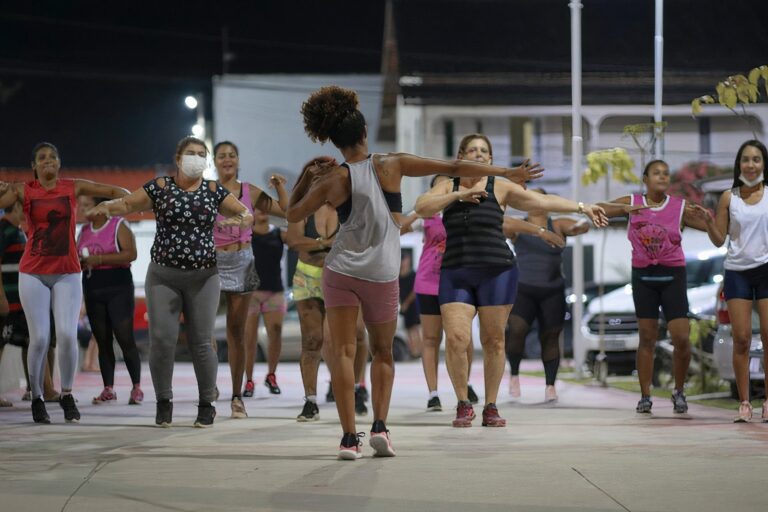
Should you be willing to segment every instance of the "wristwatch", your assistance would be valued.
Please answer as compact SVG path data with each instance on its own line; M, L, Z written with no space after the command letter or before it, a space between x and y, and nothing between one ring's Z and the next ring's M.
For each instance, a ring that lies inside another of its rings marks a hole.
M583 202L578 202L578 208L577 213L582 214L584 213L584 208L585 206Z

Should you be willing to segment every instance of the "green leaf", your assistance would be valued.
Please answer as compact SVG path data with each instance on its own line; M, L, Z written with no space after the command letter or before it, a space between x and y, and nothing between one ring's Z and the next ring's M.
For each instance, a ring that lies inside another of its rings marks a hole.
M731 109L735 109L738 103L738 98L736 89L733 87L728 87L724 89L723 95L720 99L721 104Z
M691 106L692 116L694 117L699 114L703 112L703 109L701 105L701 98L696 98L691 102Z
M758 85L758 81L761 75L761 71L758 67L751 69L748 75L748 81L752 84L756 86Z

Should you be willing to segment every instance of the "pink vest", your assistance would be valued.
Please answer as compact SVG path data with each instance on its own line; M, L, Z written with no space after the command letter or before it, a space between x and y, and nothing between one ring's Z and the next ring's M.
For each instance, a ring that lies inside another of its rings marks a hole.
M685 201L679 197L667 196L665 202L659 207L643 209L631 215L628 227L628 238L632 245L632 268L643 268L653 265L661 265L671 267L678 267L685 266L685 257L681 245L681 224L685 205ZM645 205L644 196L640 194L632 194L631 199L631 205Z
M84 225L77 240L77 249L79 254L83 254L83 249L87 249L89 255L95 255L114 254L119 252L119 247L117 237L119 225L125 221L121 216L112 217L100 228L96 229L89 223ZM130 264L123 264L119 265L103 265L92 267L96 269L130 268Z
M435 216L423 219L424 235L424 244L417 270L414 287L415 292L419 294L430 295L438 295L440 278L440 272L442 260L446 245L446 232L440 215Z
M243 229L237 226L229 226L223 227L218 224L227 218L218 213L216 219L213 231L213 235L215 247L220 247L239 242L243 243L247 242L249 243L252 237L252 231L250 227ZM252 201L250 195L250 184L243 182L241 184L241 194L239 199L252 215L253 213ZM244 195L246 199L243 199Z

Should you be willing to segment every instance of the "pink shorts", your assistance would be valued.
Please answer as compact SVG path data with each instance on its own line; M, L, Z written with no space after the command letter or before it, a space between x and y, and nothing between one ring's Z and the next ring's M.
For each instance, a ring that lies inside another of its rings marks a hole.
M284 313L287 311L285 298L284 297L284 292L258 291L252 292L249 308L249 314L261 313L278 312Z
M373 324L384 323L397 320L399 304L399 283L398 279L388 282L373 282L344 275L325 268L322 280L324 299L326 308L350 306L362 306L363 320L367 323Z

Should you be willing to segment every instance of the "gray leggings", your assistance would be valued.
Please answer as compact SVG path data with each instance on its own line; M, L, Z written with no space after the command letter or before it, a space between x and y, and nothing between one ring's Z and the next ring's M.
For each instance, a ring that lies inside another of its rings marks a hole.
M43 390L45 362L50 342L51 327L50 322L51 310L53 311L62 389L71 391L78 361L77 326L82 300L81 273L59 274L33 274L19 273L19 294L29 329L29 344L27 362L31 390L33 398L42 397Z
M184 315L188 346L191 355L198 384L199 401L211 402L215 401L218 361L211 344L220 292L220 283L217 268L197 270L185 270L165 267L152 262L148 267L145 288L149 327L150 347L149 365L157 400L173 399L172 380L176 346L179 333L179 313Z

